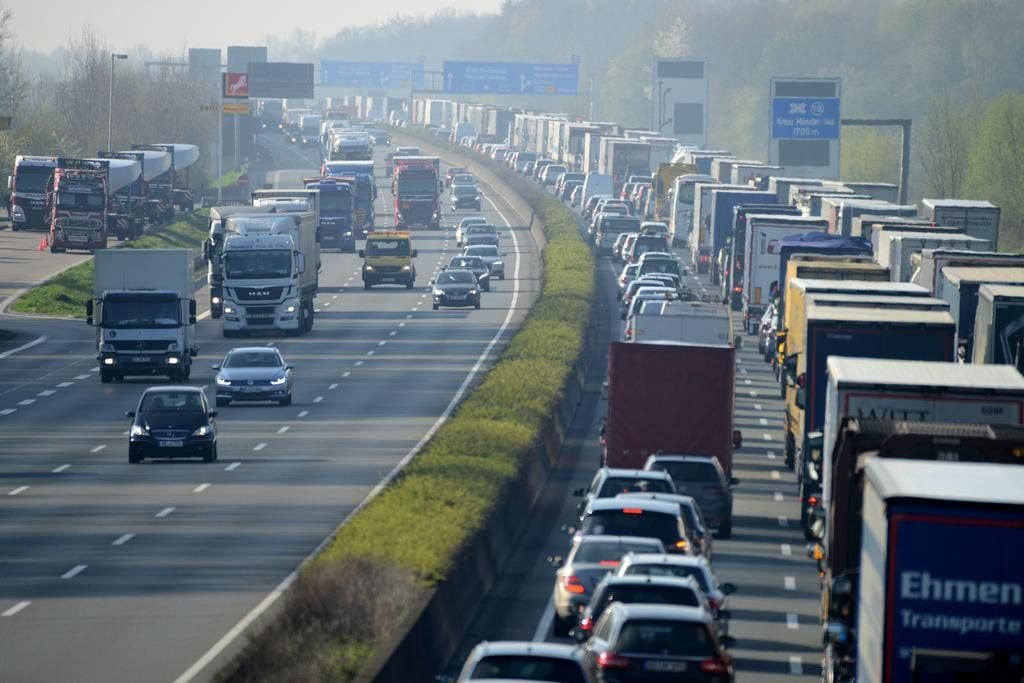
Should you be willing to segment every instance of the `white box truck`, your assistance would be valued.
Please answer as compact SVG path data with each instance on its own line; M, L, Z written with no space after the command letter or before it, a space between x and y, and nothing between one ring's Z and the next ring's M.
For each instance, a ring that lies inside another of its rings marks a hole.
M734 338L728 308L722 305L695 302L667 301L646 302L639 314L635 315L627 324L624 341L636 343L647 343L664 342L711 345L728 345L733 343Z
M969 235L988 240L994 250L998 250L998 238L1001 209L987 201L979 200L944 199L930 199L926 198L921 200L923 216L938 225L958 227Z
M193 295L193 255L191 249L114 249L96 251L94 297L86 304L87 323L96 328L97 358L100 364L100 380L104 383L140 375L165 375L174 383L189 378L193 358L197 355L195 340L196 305Z
M876 258L881 265L889 267L893 281L910 282L914 273L913 256L927 249L953 249L971 251L986 251L991 247L988 241L961 233L945 232L915 232L887 231L880 235L879 246L875 254Z

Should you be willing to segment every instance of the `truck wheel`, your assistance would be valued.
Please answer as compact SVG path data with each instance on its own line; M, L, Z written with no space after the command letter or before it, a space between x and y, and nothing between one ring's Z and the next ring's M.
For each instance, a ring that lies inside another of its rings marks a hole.
M50 252L55 254L59 253L63 253L67 250L66 249L57 247L51 245L50 248Z
M434 303L432 307L434 311L435 310L439 310L440 307L439 304Z
M112 373L105 372L101 371L100 376L101 383L106 384L113 382L113 377Z
M407 281L406 286L407 289L412 289L414 285L414 281L411 279Z
M368 281L364 281L364 288L365 290L369 290L372 288L372 284Z

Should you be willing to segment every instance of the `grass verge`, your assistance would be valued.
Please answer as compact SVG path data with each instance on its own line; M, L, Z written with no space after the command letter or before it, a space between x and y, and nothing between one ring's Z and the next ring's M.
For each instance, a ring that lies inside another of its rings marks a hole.
M10 310L19 313L77 318L84 318L86 302L92 297L95 273L94 260L90 259L57 275L39 286L28 291L11 305ZM122 248L152 249L157 248L188 248L198 250L207 234L208 210L192 212L156 231L125 243Z
M581 352L592 312L595 277L594 259L581 238L573 214L560 202L499 164L477 157L526 201L540 219L548 243L543 251L542 294L488 375L459 406L457 412L392 483L341 529L325 550L305 569L273 625L256 636L242 656L242 666L224 679L236 682L273 681L291 678L311 661L323 664L310 679L345 681L354 679L360 672L343 665L358 654L367 663L385 638L319 615L325 607L309 605L305 585L318 585L328 576L355 567L382 567L406 577L421 591L445 579L464 546L495 514L504 489L514 481L539 442L545 423L555 411ZM365 586L352 586L341 596L330 596L331 611L349 611ZM380 604L392 601L388 589L383 589L357 609L367 610L363 622L386 610ZM472 152L430 138L430 142L462 156ZM408 610L417 601L405 601Z
M248 172L248 164L243 164L240 168L232 170L226 173L218 179L213 181L210 185L211 188L215 189L219 187L222 188L234 187L236 185L239 178Z

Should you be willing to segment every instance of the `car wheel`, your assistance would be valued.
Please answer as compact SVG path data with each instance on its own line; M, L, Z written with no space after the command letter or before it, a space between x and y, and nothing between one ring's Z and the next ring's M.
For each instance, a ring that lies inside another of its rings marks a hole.
M499 279L503 281L505 280L505 276L504 272L501 272L499 275Z
M292 396L290 392L287 396L279 401L279 406L290 406L292 403Z
M432 307L434 311L435 310L439 310L440 306L440 305L435 303Z
M720 525L718 530L717 537L721 539L727 539L731 538L732 534L732 528L733 524L731 516L729 519L724 522Z
M406 284L406 288L411 290L414 286L414 280L410 279Z
M217 460L216 444L214 444L208 453L203 455L203 462L209 463Z
M113 382L113 377L112 373L102 372L101 370L100 377L101 383L106 384Z
M141 462L143 458L139 456L136 450L129 447L129 455L128 460L130 464L136 464Z
M478 310L481 308L481 303L479 299L478 298L474 305L474 307L477 311Z
M231 398L222 398L218 397L215 401L217 407L224 407L229 406L231 402Z
M369 290L372 288L372 284L368 281L364 281L364 288L365 290Z
M483 291L488 292L490 292L490 287L489 282L482 287Z

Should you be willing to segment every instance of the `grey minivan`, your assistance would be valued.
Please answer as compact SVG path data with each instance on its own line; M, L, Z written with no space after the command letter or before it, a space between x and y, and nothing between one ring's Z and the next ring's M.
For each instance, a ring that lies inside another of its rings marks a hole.
M698 455L664 454L659 453L650 455L644 466L644 470L661 470L669 473L679 494L693 497L698 503L705 519L710 527L716 530L719 538L729 538L732 532L733 512L733 501L732 488L740 482L737 478L726 476L717 458L712 456Z

